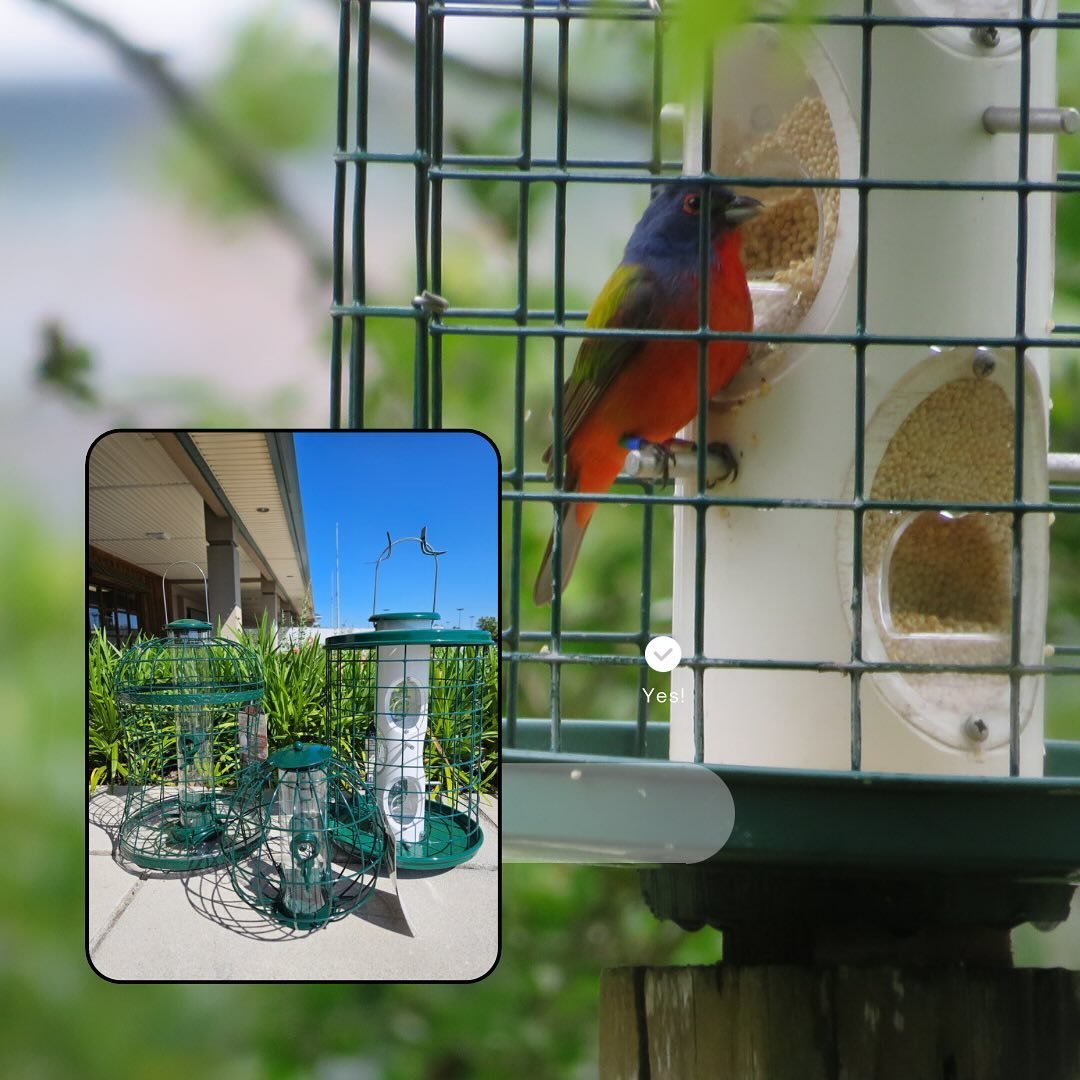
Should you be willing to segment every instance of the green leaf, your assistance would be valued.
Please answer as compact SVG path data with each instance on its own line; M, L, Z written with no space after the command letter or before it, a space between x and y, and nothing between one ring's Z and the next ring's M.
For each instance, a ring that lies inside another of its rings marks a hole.
M325 47L304 34L297 15L286 6L274 4L241 27L220 70L202 91L209 109L239 141L275 155L299 153L327 139L335 115L336 59ZM185 130L170 134L161 153L161 171L168 184L183 193L195 206L218 217L240 216L260 209L247 188L205 152L198 140Z

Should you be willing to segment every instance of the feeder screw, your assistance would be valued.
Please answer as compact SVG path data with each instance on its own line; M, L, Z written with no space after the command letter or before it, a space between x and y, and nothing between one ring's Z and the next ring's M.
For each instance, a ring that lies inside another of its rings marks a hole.
M440 315L446 312L450 306L449 300L426 289L412 299L412 305L429 316L434 315Z
M989 350L977 347L973 361L973 372L977 378L985 378L994 371L996 364L994 356Z
M989 732L988 726L983 719L975 717L970 717L965 721L964 728L964 733L971 741L979 743L987 739Z
M975 44L983 48L994 48L999 44L1000 38L997 28L993 26L981 26L971 28L971 37Z

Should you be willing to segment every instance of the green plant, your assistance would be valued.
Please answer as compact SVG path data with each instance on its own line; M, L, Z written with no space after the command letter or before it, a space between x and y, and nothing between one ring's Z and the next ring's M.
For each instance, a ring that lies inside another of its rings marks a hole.
M295 740L325 741L325 662L323 649L317 637L308 637L293 645L282 642L273 623L264 612L257 628L254 644L262 662L265 682L264 706L268 716L268 738L273 749Z
M115 694L115 675L121 652L105 635L100 627L91 635L88 659L88 691L89 713L88 746L88 788L90 797L102 782L113 784L126 779L127 767L123 744L123 730L119 718Z
M497 658L495 647L490 647L460 657L455 650L433 648L427 758L429 775L438 775L442 790L454 791L475 785L482 794L496 790L499 710ZM480 723L478 746L473 748L471 726Z

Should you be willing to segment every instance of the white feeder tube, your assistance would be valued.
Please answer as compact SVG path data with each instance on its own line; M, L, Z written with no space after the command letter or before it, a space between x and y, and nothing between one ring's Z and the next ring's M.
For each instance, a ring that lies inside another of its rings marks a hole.
M378 646L376 680L376 729L378 750L376 756L375 787L396 839L405 843L415 843L423 838L426 828L426 780L424 772L424 748L427 732L431 652L428 644Z
M700 577L705 591L704 655L728 659L769 659L828 664L851 659L850 590L851 568L838 563L838 537L851 530L853 514L845 511L780 509L765 511L719 505L706 514L706 567L696 565L696 510L676 509L672 633L688 650L695 639L695 592ZM1006 337L1016 332L1017 196L1010 191L882 190L868 198L867 329L876 334L983 338ZM1021 57L954 53L931 31L898 25L874 41L870 176L915 180L1016 182L1019 139L985 132L982 119L988 106L1016 107ZM741 456L738 480L716 494L751 497L841 499L850 494L856 432L854 351L846 345L813 342L770 391L712 416L707 439L731 444ZM704 678L704 757L707 762L844 770L850 767L850 683L843 676L797 666L791 670L714 668ZM885 697L883 680L868 675L861 680L862 768L894 772L1001 775L1009 772L1009 747L958 749L930 736ZM849 335L856 328L858 195L844 191L831 265L801 329ZM1034 191L1027 196L1026 331L1045 337L1051 325L1053 238L1051 195ZM858 37L839 25L809 30L831 70L808 66L832 115L838 120L860 101L862 68ZM868 421L904 394L903 378L927 360L926 345L866 348L863 413ZM1037 626L1045 606L1045 557L1034 558L1046 525L1029 514L1024 523L1022 618L1022 655L1026 660L1042 651ZM1030 106L1049 109L1056 105L1055 33L1046 26L1031 36ZM690 761L695 754L692 672L680 667L672 675L672 691L686 691L671 713L671 757ZM1042 677L1032 677L1031 711L1021 736L1020 772L1042 772ZM1045 493L1046 446L1038 429L1026 424L1024 459L1036 473L1024 476L1024 498L1037 502ZM1041 182L1054 179L1054 135L1032 134L1028 144L1028 176ZM1046 413L1047 350L1026 350L1034 382L1027 387L1025 406ZM837 128L840 176L858 177L858 146ZM700 110L688 117L685 171L700 167ZM873 490L875 448L865 431L867 459L860 494ZM878 630L864 614L862 652L872 656ZM898 0L883 0L882 15L911 14ZM845 0L836 13L859 14L861 6ZM694 483L676 485L679 494L689 494Z

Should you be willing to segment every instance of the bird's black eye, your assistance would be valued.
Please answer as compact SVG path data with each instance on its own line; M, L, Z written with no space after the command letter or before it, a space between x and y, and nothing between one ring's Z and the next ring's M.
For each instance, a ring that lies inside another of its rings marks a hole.
M688 194L684 196L682 207L684 213L691 215L699 214L701 202L700 196L696 194Z

